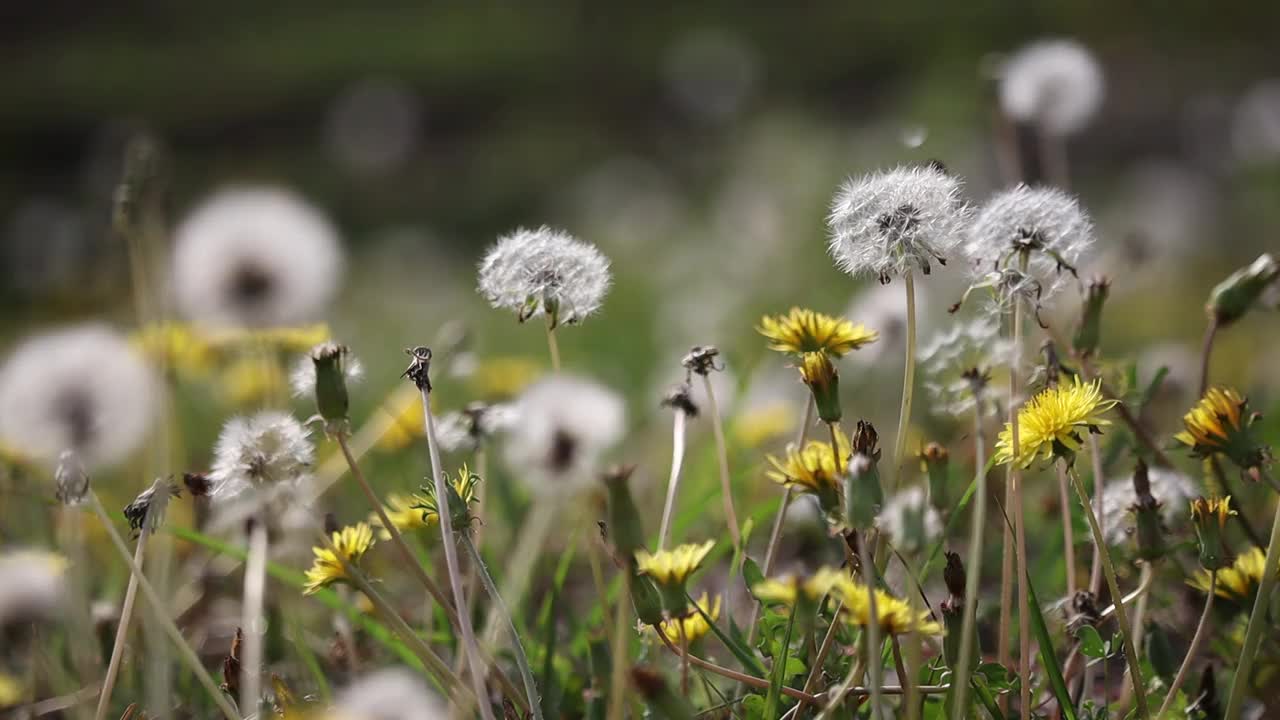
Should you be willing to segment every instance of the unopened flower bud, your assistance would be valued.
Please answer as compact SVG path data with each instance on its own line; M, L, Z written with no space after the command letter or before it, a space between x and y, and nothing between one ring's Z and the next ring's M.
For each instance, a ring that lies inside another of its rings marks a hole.
M935 508L942 509L949 507L947 500L949 453L945 447L935 442L930 442L924 449L920 456L922 469L927 475L930 493L930 501Z
M965 596L966 580L966 571L960 556L957 552L945 552L946 560L946 565L943 571L944 582L952 599L961 599Z
M611 469L604 478L608 496L608 536L614 547L615 556L634 567L635 563L635 553L645 546L643 521L629 489L628 482L635 466L623 466Z
M1097 278L1090 283L1084 301L1080 321L1073 339L1073 347L1076 353L1081 356L1092 355L1097 351L1100 341L1102 310L1109 293L1110 281L1105 278Z
M1135 517L1138 557L1149 562L1161 557L1167 552L1164 540L1165 530L1160 511L1161 503L1151 495L1148 468L1144 461L1139 460L1132 479L1137 500L1130 508Z
M328 341L313 348L310 355L315 367L315 397L318 414L327 422L341 422L347 419L349 403L344 365L349 351L346 346Z
M803 380L812 392L819 419L829 424L839 422L842 417L839 395L838 372L828 355L823 352L812 352L803 354L800 372Z
M1219 327L1224 327L1237 321L1249 311L1262 295L1266 288L1280 277L1280 265L1270 253L1263 253L1252 264L1233 273L1212 290L1206 308L1209 315Z
M1191 518L1196 531L1199 548L1199 560L1203 568L1212 572L1227 566L1232 562L1232 554L1226 542L1224 531L1228 517L1238 514L1230 508L1231 496L1210 498L1200 497L1192 500L1190 504Z
M874 460L867 455L855 454L850 460L845 479L845 502L844 513L846 521L851 528L863 530L873 527L884 503L884 497L877 466Z
M89 477L85 468L74 451L65 450L60 453L58 463L55 471L56 497L63 505L70 506L81 503L87 496L90 488Z

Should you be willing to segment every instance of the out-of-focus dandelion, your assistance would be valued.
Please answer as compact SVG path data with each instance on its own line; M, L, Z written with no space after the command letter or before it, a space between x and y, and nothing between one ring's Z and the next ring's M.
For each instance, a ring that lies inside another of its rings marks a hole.
M139 351L155 365L186 376L201 377L211 370L217 355L213 344L191 325L180 323L149 324L130 335L130 340Z
M828 218L829 236L828 249L839 268L852 275L873 275L885 283L895 276L904 276L916 268L928 275L934 262L945 264L962 239L968 211L961 196L961 179L932 166L916 166L878 172L847 181L835 194Z
M1117 401L1104 399L1098 382L1084 384L1077 375L1071 383L1062 383L1044 391L1030 400L1019 412L1020 437L1016 449L1013 444L1011 425L1007 423L997 442L995 460L999 464L1016 463L1026 469L1042 456L1046 460L1055 456L1070 457L1080 450L1082 439L1079 433L1083 431L1092 432L1111 423L1100 415L1115 405Z
M852 296L845 311L845 317L857 318L869 328L874 328L878 336L877 341L860 349L859 358L865 361L869 368L876 367L881 359L898 356L902 354L906 341L906 308L902 300L901 290L889 285L873 283ZM917 299L917 324L921 327L927 327L930 322L931 312L930 291L926 285L915 288Z
M1262 549L1255 546L1238 555L1230 566L1217 570L1217 586L1215 590L1218 597L1235 601L1241 605L1247 605L1252 599L1263 578L1265 565L1265 557ZM1203 592L1208 592L1210 585L1210 572L1206 570L1198 573L1188 580L1188 584Z
M479 398L492 402L507 401L516 396L545 373L545 366L527 356L499 356L482 358L476 365L469 377L468 383Z
M18 346L0 369L0 440L28 455L52 463L67 449L90 467L115 464L131 453L144 440L154 418L158 385L152 372L128 341L104 325L85 325L31 337Z
M837 586L846 581L848 576L842 571L823 566L807 577L803 578L793 575L763 580L752 587L752 594L762 602L793 607L800 605L812 608Z
M321 717L325 720L444 720L449 717L448 711L440 699L427 688L417 675L404 668L391 668L374 672L359 679L338 693L332 710Z
M472 402L461 409L442 415L436 428L441 449L446 452L476 451L484 441L514 428L519 418L515 405L511 403L488 404L481 402Z
M880 632L893 636L914 633L925 635L940 635L944 632L941 624L932 620L928 610L917 610L907 602L879 589L874 590L874 605L869 587L850 579L835 586L844 605L847 621L856 626L864 628L875 623Z
M1207 458L1223 454L1256 480L1270 460L1270 448L1257 437L1257 414L1249 411L1247 400L1231 387L1215 387L1209 389L1200 400L1183 418L1184 430L1175 436L1178 441L1190 447L1195 456Z
M318 546L312 549L315 557L312 567L306 573L305 594L314 594L320 589L336 583L349 581L349 576L343 563L357 566L364 555L376 542L372 529L367 523L361 522L353 526L347 526L331 534L332 548Z
M721 613L722 597L718 595L713 603L709 601L708 594L703 592L697 601L697 606L701 612L691 606L683 616L672 617L661 622L654 628L667 638L692 644L710 632L710 626L707 617L713 622L718 620Z
M17 549L0 553L0 626L34 620L54 618L62 606L66 596L65 586L68 563L63 556L50 552L31 549Z
M923 384L931 399L930 409L938 414L958 417L972 415L981 394L983 412L994 412L1001 399L1007 396L1007 383L993 382L992 372L1007 366L1011 359L1012 344L1000 335L999 322L989 317L954 324L951 328L937 334L920 349L919 358L925 376ZM975 381L982 383L975 393Z
M772 455L767 458L773 469L767 471L768 477L778 483L816 496L825 514L830 518L838 518L840 514L840 498L843 473L837 466L837 458L847 458L851 452L848 440L842 432L835 435L840 446L833 450L831 443L811 439L801 448L789 448L781 459Z
M417 500L416 496L408 496L398 493L387 494L384 510L388 518L398 531L405 532L414 532L430 526L422 510L414 507ZM368 523L377 530L379 539L384 540L390 540L391 536L389 531L383 526L380 518L376 512L371 512L368 519Z
M270 327L291 326L319 319L336 293L344 261L337 232L319 210L289 190L269 187L248 187L218 191L192 211L175 230L171 284L181 313L195 322L214 327Z
M659 532L658 543L658 550L665 548L679 484L680 473L683 463L685 447L685 427L689 419L698 416L699 407L694 403L692 389L688 382L672 387L663 398L661 404L671 409L673 413L673 439L672 460L664 506Z
M604 453L620 440L625 427L625 408L621 399L613 391L587 379L566 375L552 375L530 386L516 401L515 410L519 420L509 433L504 453L512 472L528 484L531 490L540 495L557 495L572 494L594 486L600 461Z
M292 395L297 398L315 397L317 390L317 357L321 358L320 362L328 362L331 357L345 383L353 383L361 381L364 376L364 364L344 346L331 343L324 343L313 348L309 354L298 358L294 363L289 375L289 383Z
M1001 106L1005 113L1017 121L1034 124L1045 132L1055 135L1067 135L1077 133L1090 122L1101 105L1104 95L1105 83L1101 67L1091 52L1074 40L1055 39L1035 42L1016 52L1005 61L1000 71L999 94Z
M942 531L942 522L938 512L929 502L924 487L918 485L902 489L887 499L876 521L877 526L889 536L895 548L904 553L914 553L928 546Z
M217 501L232 500L255 488L262 488L276 484L293 482L309 473L314 461L314 446L306 428L289 414L276 411L263 411L251 416L234 417L224 425L214 449L214 460L209 477L212 483L211 496Z
M287 380L284 372L276 362L259 354L243 354L224 367L217 375L217 386L227 402L237 407L250 407L259 406L276 396L282 397Z
M1135 527L1131 508L1138 504L1139 499L1133 483L1126 477L1108 480L1102 493L1093 500L1108 545L1122 545ZM1186 503L1199 492L1192 478L1174 469L1155 466L1147 470L1150 495L1160 502L1160 518L1166 527L1171 529L1180 527L1184 519Z

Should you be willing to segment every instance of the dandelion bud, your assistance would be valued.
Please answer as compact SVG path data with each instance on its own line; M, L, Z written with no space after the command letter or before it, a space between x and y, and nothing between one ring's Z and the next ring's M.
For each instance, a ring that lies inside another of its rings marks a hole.
M870 424L860 420L854 438L854 453L850 459L844 483L844 518L852 529L866 530L873 526L885 502L877 465L879 453L875 448L875 430Z
M635 466L619 466L611 469L605 473L604 480L608 496L608 535L613 545L616 557L627 563L632 568L635 564L634 555L644 547L644 525L629 488L629 479Z
M90 488L89 477L83 465L76 454L70 450L65 450L60 453L58 464L55 471L56 497L63 505L70 506L81 503L87 496Z
M920 456L922 470L926 473L929 485L930 499L934 507L939 508L947 507L947 482L948 476L949 454L945 447L935 442L930 442L924 449Z
M1230 506L1231 496L1210 498L1198 497L1190 502L1191 517L1195 528L1199 547L1199 561L1203 568L1210 571L1221 569L1232 562L1232 554L1228 546L1223 532L1229 517L1237 514Z
M946 563L943 572L943 579L952 600L958 600L964 598L966 585L966 571L962 560L958 553L949 551L945 553Z
M1108 296L1110 284L1106 278L1098 278L1091 282L1087 290L1083 306L1080 322L1073 339L1073 347L1077 354L1084 356L1090 355L1096 352L1100 341L1101 320L1103 307Z
M349 350L346 346L331 342L327 342L313 348L310 353L310 359L313 364L314 380L314 391L318 415L327 422L334 423L345 421L348 413L349 401L346 382L349 373L358 368L358 362L349 361Z
M630 571L630 593L633 606L640 621L646 625L657 626L664 621L661 596L651 580L633 567Z
M1139 458L1133 477L1136 501L1130 508L1135 517L1136 533L1138 548L1138 556L1143 560L1152 561L1163 556L1166 551L1164 540L1165 530L1160 511L1161 503L1151 495L1147 464Z
M1228 457L1254 480L1259 479L1262 467L1271 461L1271 450L1258 436L1260 428L1255 427L1260 416L1249 411L1247 400L1232 388L1216 387L1209 389L1196 405L1183 418L1184 430L1174 437L1189 447L1194 455L1205 458L1220 454Z
M122 510L132 531L139 532L145 528L147 532L154 532L163 521L164 513L168 500L180 496L180 488L167 480L157 479L150 487L141 493Z
M1224 327L1237 321L1250 310L1268 287L1280 277L1280 264L1270 253L1263 253L1252 264L1235 272L1215 287L1211 292L1206 308L1209 315L1219 327Z
M813 395L819 418L826 423L832 424L840 421L842 417L839 397L838 372L826 353L817 352L803 354L800 372L803 380L809 387Z

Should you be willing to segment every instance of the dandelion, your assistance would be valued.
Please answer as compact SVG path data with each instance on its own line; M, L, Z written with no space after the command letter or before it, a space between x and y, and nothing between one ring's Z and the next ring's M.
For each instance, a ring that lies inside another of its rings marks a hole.
M561 322L575 323L594 313L601 307L611 281L609 262L595 246L577 239L565 232L543 226L535 230L522 228L502 237L489 249L480 265L478 285L480 294L495 308L514 311L521 322L545 314L553 327Z
M336 292L344 260L336 231L319 210L288 190L266 187L248 187L218 191L190 213L176 229L172 265L172 282L179 310L189 319L211 327L280 327L313 321L321 315Z
M1120 545L1130 537L1134 526L1132 508L1140 503L1133 483L1127 478L1113 478L1106 482L1100 495L1094 499L1093 503L1103 528L1106 542L1111 545ZM1147 469L1150 495L1159 501L1160 520L1166 527L1177 528L1185 519L1186 503L1200 492L1192 478L1174 469L1155 466Z
M822 567L806 578L802 579L793 575L763 580L752 587L752 594L762 602L794 607L802 603L813 607L840 584L849 581L848 576L842 572L828 567Z
M323 717L327 720L444 720L449 717L448 711L440 699L429 690L417 675L404 668L389 668L372 673L361 678L338 693L332 710Z
M1066 135L1076 133L1089 123L1102 103L1104 92L1104 78L1096 58L1078 42L1066 39L1037 41L1009 57L1000 70L999 99L1005 113L1016 120L1035 124L1051 135Z
M1069 457L1080 450L1081 440L1080 431L1096 432L1097 428L1111 424L1100 415L1115 405L1116 401L1103 399L1099 382L1084 384L1077 375L1071 383L1061 383L1042 392L1030 400L1018 413L1020 432L1018 448L1013 446L1011 425L1007 423L997 442L995 460L999 464L1017 463L1021 468L1029 467L1040 456L1047 460L1055 455Z
M216 499L232 498L249 489L297 479L309 473L314 461L314 448L306 428L289 414L276 411L263 411L251 416L233 418L224 425L214 449L214 460L210 476L212 484L211 495Z
M209 341L191 325L177 323L150 324L131 334L130 341L138 350L156 366L170 369L182 375L201 377L211 370L216 358L215 349Z
M942 533L942 523L938 512L928 501L927 494L923 486L914 486L902 490L889 497L876 520L877 527L887 534L896 548L904 552L914 552L925 547Z
M620 440L625 427L625 408L621 399L612 391L587 379L566 375L552 375L530 386L516 401L515 408L519 421L509 434L505 447L505 458L513 473L540 495L572 494L594 486L601 455Z
M692 607L688 608L686 614L680 617L674 617L662 621L656 628L662 635L670 639L682 640L688 644L692 644L710 632L710 625L707 620L707 616L713 622L718 620L721 613L722 597L718 595L713 603L709 602L708 595L704 591L697 601L696 605L701 611Z
M833 451L831 443L812 439L799 449L789 447L782 459L772 455L766 457L773 469L767 471L767 476L776 482L790 488L815 495L824 511L830 515L839 511L839 498L843 481L843 474L837 464L837 457L847 458L851 451L847 438L840 432L836 436L839 447Z
M69 563L63 556L45 551L30 549L18 549L0 553L0 627L13 623L20 623L40 619L51 619L62 606L66 596L66 571Z
M360 522L353 526L347 526L331 534L332 548L319 546L312 548L315 556L312 567L307 570L304 594L314 594L323 588L338 582L349 582L350 578L344 565L357 566L364 554L376 543L372 529L368 523Z
M683 586L686 580L700 568L702 563L714 545L714 539L701 544L683 544L670 550L663 550L652 553L643 549L636 552L636 561L639 572L650 577L660 586Z
M1270 459L1270 450L1256 435L1258 431L1255 427L1258 415L1249 413L1247 400L1234 389L1226 387L1215 387L1208 390L1200 400L1183 418L1184 430L1175 436L1177 440L1188 446L1196 456L1208 458L1217 455L1225 455L1241 468L1256 478Z
M393 451L405 448L422 437L425 431L425 419L419 395L415 388L405 387L392 393L379 409L383 421L382 430L376 441L376 447L386 451Z
M130 454L145 439L154 418L158 385L151 370L126 339L104 325L83 325L31 337L18 346L0 368L0 440L30 456L52 463L67 449L92 468L115 464Z
M481 402L473 402L461 409L441 416L436 427L438 441L442 450L446 452L474 451L478 449L483 441L514 428L519 417L515 406L509 403L501 404L488 404Z
M341 378L348 383L360 382L364 377L364 364L344 346L333 343L323 343L312 348L308 354L298 358L294 363L289 375L289 383L293 397L298 398L314 397L316 393L317 373L317 355L322 358L333 356L337 358Z
M874 616L868 587L851 579L835 586L844 605L847 619L853 625L864 628L874 624L882 632L892 636L914 633L922 635L940 635L944 632L941 624L932 620L928 610L916 610L907 602L879 589L874 590Z
M167 480L159 479L136 497L122 511L131 529L136 532L146 531L151 532L158 528L163 521L163 517L168 498L175 498L180 497L180 488L175 484ZM162 502L157 502L157 492L162 498Z
M876 332L846 319L823 314L812 310L793 307L787 315L762 317L757 331L771 341L769 348L781 352L799 354L823 352L835 357L840 357L875 341L878 337Z
M1190 500L1190 511L1192 522L1195 528L1199 546L1199 555L1201 566L1211 572L1225 566L1230 556L1230 552L1226 546L1223 534L1228 518L1238 514L1231 507L1231 496L1210 498L1200 497Z
M904 276L917 266L927 276L934 261L943 265L962 239L968 211L961 197L961 180L933 166L919 166L874 173L844 183L834 197L828 219L829 237L828 250L839 268L852 275L875 275L885 284L894 276Z
M935 335L920 351L919 360L925 376L923 385L932 400L929 408L939 415L970 416L978 404L980 395L983 402L983 412L993 412L1007 394L1007 383L992 382L991 370L1007 366L1011 359L1012 344L1007 339L1001 337L999 323L993 318L987 317L971 321L957 323L948 329Z
M1262 549L1255 546L1237 556L1230 566L1217 570L1217 586L1215 591L1217 596L1244 604L1248 603L1263 579L1265 557ZM1210 571L1202 570L1189 580L1188 584L1202 592L1208 592L1210 587Z
M412 532L426 528L436 520L428 522L423 511L414 506L418 501L417 496L408 496L397 493L392 493L387 496L384 508L387 517L397 530L404 532ZM383 526L380 518L376 512L371 512L367 522L373 527L378 529L378 536L380 540L391 540L391 533Z
M1019 297L1033 296L1038 302L1058 289L1064 270L1074 276L1080 256L1096 242L1093 222L1074 197L1054 188L1019 185L994 195L978 212L969 228L966 252L976 266L988 265L994 273L983 280L993 288L997 304L1003 310Z
M450 509L450 518L454 520L455 527L464 528L470 525L472 520L468 513L470 506L478 502L479 476L471 472L465 464L450 482L459 502L450 497L446 501ZM420 512L424 523L430 526L439 523L439 502L433 485L426 485L420 488L422 494L414 494L412 507Z
M217 384L227 401L233 405L241 407L257 406L281 392L287 381L284 373L277 363L260 355L243 354L218 373Z
M503 356L482 359L470 374L469 385L479 397L492 402L511 400L546 372L544 366L529 357L519 356Z

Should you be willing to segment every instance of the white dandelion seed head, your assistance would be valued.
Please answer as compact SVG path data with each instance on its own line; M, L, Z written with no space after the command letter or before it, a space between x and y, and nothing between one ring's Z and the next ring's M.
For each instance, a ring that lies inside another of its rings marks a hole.
M861 323L880 334L878 340L860 349L857 354L859 362L867 366L876 366L879 360L886 358L899 358L904 351L906 336L906 305L902 288L898 286L872 283L855 294L850 300L844 316L856 323ZM933 324L930 285L917 284L915 288L916 298L917 326L922 329Z
M441 700L424 685L420 678L404 668L388 668L365 675L338 693L333 707L334 717L353 720L446 720L450 715Z
M1064 39L1038 41L1023 48L1008 58L1001 69L999 85L999 101L1004 112L1015 120L1031 123L1054 135L1068 135L1083 129L1098 111L1104 98L1105 82L1101 67L1093 54L1077 41Z
M1095 498L1094 505L1107 542L1113 545L1121 545L1129 539L1135 526L1133 513L1129 509L1138 502L1131 475L1109 479L1101 497ZM1151 495L1160 503L1161 518L1168 529L1172 530L1188 519L1187 507L1190 500L1203 492L1190 477L1175 470L1153 466L1148 469Z
M309 354L298 357L290 370L289 379L292 396L296 398L314 397L316 388L316 373L315 362ZM364 377L364 367L359 358L348 352L344 354L342 361L342 369L344 378L349 385L360 382Z
M625 407L622 399L613 391L587 379L562 374L547 377L528 387L515 403L518 421L508 434L505 451L505 459L512 472L526 482L534 493L544 495L572 494L593 486L597 479L600 461L604 453L620 440L625 430Z
M1265 163L1280 157L1280 78L1269 78L1256 83L1237 101L1231 121L1231 145L1237 158L1244 164Z
M0 369L0 439L26 454L53 464L64 450L72 450L79 460L91 468L118 463L131 453L145 438L153 421L159 384L151 369L125 338L106 326L91 324L35 335L18 346Z
M920 348L918 357L924 380L924 386L933 401L928 405L932 412L942 415L969 416L975 408L974 379L965 375L974 371L985 373L1008 364L1011 359L1012 342L1000 336L1000 324L996 318L987 316L965 322L958 322L946 330L936 334ZM987 382L981 391L985 412L994 412L1001 404L1006 384Z
M490 404L475 402L460 410L450 412L441 416L435 425L436 437L442 451L451 453L464 451L469 452L476 450L484 439L493 437L514 427L518 417L516 406L511 403L502 403Z
M904 166L892 170L873 173L846 181L834 196L828 218L828 250L839 268L850 275L874 275L883 281L916 269L928 275L935 262L945 264L961 241L968 216L968 208L961 196L961 180L934 166Z
M65 579L67 563L63 557L51 552L26 548L10 550L0 553L0 628L11 622L24 622L36 619L51 619L58 613L66 596Z
M337 231L318 209L289 190L267 187L251 187L218 191L191 212L175 231L171 281L179 310L192 321L214 327L267 327L296 325L320 320L337 291L344 260Z
M560 322L575 323L594 313L601 307L611 283L610 262L594 245L579 240L565 232L544 226L534 230L522 228L501 237L487 252L479 267L478 291L495 308L515 311L521 321L546 314L550 307Z
M232 498L251 488L291 482L309 473L314 461L314 448L308 429L288 413L276 411L263 411L251 416L234 417L225 423L215 446L213 465L209 475L212 486L210 496L216 500Z
M923 548L939 536L942 530L941 517L928 501L927 492L923 486L912 486L896 493L887 499L876 521L877 527L882 531L888 534L895 546L904 552Z
M970 227L965 251L980 273L1000 272L1005 277L997 278L999 286L1008 288L1006 295L1031 292L1040 300L1047 298L1071 277L1082 256L1095 242L1094 224L1075 197L1057 189L1045 187L1030 187L1022 184L996 194L979 210ZM1025 272L1019 267L1023 253L1028 261Z

